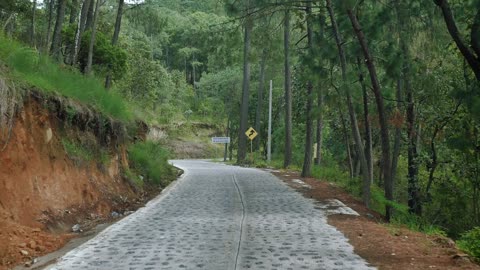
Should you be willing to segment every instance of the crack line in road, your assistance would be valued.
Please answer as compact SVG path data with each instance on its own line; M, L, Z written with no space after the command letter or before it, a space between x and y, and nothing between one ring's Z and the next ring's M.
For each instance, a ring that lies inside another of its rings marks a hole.
M240 253L242 239L243 235L243 231L245 215L245 207L243 197L237 182L236 177L235 175L232 176L233 180L233 181L239 194L240 199L242 206L242 216L240 226L240 235L238 244L237 253L235 259L235 265L234 269L236 270L238 265L238 261Z

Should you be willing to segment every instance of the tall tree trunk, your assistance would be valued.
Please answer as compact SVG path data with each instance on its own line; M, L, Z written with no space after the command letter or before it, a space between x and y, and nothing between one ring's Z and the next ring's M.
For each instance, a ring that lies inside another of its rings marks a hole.
M92 69L93 61L94 47L96 36L96 27L97 23L101 0L97 0L96 2L93 20L92 27L91 35L90 39L88 55L87 64L85 68L85 74L89 75L91 73Z
M80 18L78 22L75 37L74 48L72 52L70 64L75 65L77 62L78 55L80 48L83 34L85 30L86 24L87 14L92 0L83 0L82 9L81 8Z
M260 71L259 80L257 104L256 108L255 117L255 123L254 127L255 129L258 133L258 135L255 141L255 150L258 150L260 148L260 144L262 133L260 130L261 128L261 121L263 109L264 101L265 78L265 74L266 64L268 53L267 49L263 48L262 55L260 67Z
M367 68L368 68L378 110L380 127L382 151L382 159L384 180L385 196L388 201L393 201L393 183L391 177L390 148L389 135L387 119L387 115L384 104L380 85L377 74L375 65L372 57L363 31L355 15L351 9L347 9L347 12L352 25L363 52ZM392 208L390 204L386 204L386 219L390 221L392 214Z
M311 177L311 170L313 154L313 135L314 131L312 110L313 104L313 84L310 79L307 83L307 92L306 115L306 129L305 148L305 152L301 177ZM308 49L310 57L313 57L313 41L312 8L312 2L311 0L306 3L307 29Z
M47 28L44 47L45 52L48 52L48 49L50 45L51 30L52 26L53 16L54 4L55 0L49 0L47 5L48 15L47 24Z
M350 145L350 138L348 134L348 131L345 117L342 109L340 103L339 105L338 103L341 120L344 136L345 143L347 155L348 166L350 178L353 178L354 176L353 162L352 157Z
M86 15L86 19L84 31L89 31L87 30L92 29L94 18L94 8L95 0L90 0L91 2L88 8Z
M66 0L58 0L57 9L57 17L52 40L51 50L50 50L53 57L58 61L60 61L61 55L62 35L61 31L62 31L63 24L65 16Z
M315 162L316 166L320 166L322 161L322 156L321 149L322 151L323 133L323 100L324 96L321 84L318 89L317 105L319 112L316 125L317 126L316 133L316 150L317 156ZM324 32L325 34L325 30L326 18L322 11L319 16L319 29L320 27L319 36L320 42L324 42L325 37Z
M112 45L115 46L118 42L120 32L121 28L122 15L123 15L124 0L119 0L117 13L115 25L114 32L112 40ZM105 84L105 86L108 90L111 86L111 81L112 79L111 72L110 70L106 77ZM168 58L168 53L167 56Z
M72 0L72 5L70 10L70 14L69 23L72 27L76 26L76 30L74 39L70 42L67 45L66 60L66 64L73 65L73 59L76 42L77 38L76 35L78 31L78 26L77 19L80 15L78 11L79 0Z
M364 124L365 128L365 156L367 161L369 177L373 185L373 178L374 180L373 171L373 151L372 134L372 130L370 121L369 110L369 105L367 87L364 80L364 75L362 71L362 67L360 58L357 58L357 62L359 69L359 81L362 87L363 99Z
M399 125L402 123L396 123L395 129L394 144L392 155L391 176L393 183L395 183L397 167L398 165L398 161L400 153L401 145L402 127ZM397 99L396 106L397 113L403 115L402 110L401 104L403 99L402 90L403 87L401 78L397 80L396 99Z
M30 31L30 43L32 47L36 47L35 36L35 21L37 5L37 0L33 0L32 7L32 13Z
M69 24L74 25L76 23L78 15L78 12L79 0L72 0L71 5L70 13L69 18Z
M290 38L290 12L288 9L285 11L284 24L284 61L285 83L285 109L286 107L285 116L285 141L284 158L284 162L283 167L286 168L291 165L292 159L292 101L291 82L290 59L290 50L289 46Z
M323 114L322 110L323 106L323 92L319 86L319 91L317 101L317 105L320 110L317 121L316 140L317 143L316 148L317 157L315 161L316 166L320 166L322 161L322 156L321 149L322 151L323 133L323 124L324 126L323 119Z
M333 8L331 4L331 0L325 0L332 24L333 32L337 46L339 55L342 74L342 89L345 91L350 119L352 134L356 145L357 155L359 159L361 168L363 182L362 189L362 196L364 204L368 207L370 199L370 188L371 180L369 177L367 160L366 160L363 142L361 137L360 132L358 125L356 113L354 108L349 85L348 86L347 74L346 57L344 52L342 39L335 16Z
M397 21L401 28L399 35L400 37L400 47L403 59L402 73L406 95L407 109L406 108L407 122L408 152L408 198L409 212L421 215L422 209L419 185L418 180L418 175L419 171L418 166L418 151L416 125L414 94L410 82L410 55L407 43L407 33L405 28L407 24L409 24L407 15L403 13L404 8L401 7L401 0L396 0L394 4L397 14Z
M244 133L247 131L248 120L249 98L250 69L250 56L249 58L251 43L251 33L253 25L252 19L248 14L246 20L244 27L244 52L243 73L242 96L241 104L240 121L240 125L238 135L237 163L244 163L245 161L247 149L247 138ZM249 2L248 4L247 13L250 13Z

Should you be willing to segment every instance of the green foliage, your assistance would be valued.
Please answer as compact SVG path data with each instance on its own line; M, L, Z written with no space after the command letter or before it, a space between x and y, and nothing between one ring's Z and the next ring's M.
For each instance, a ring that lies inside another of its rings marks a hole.
M127 63L127 54L125 50L118 46L113 46L109 38L101 32L97 32L96 34L93 55L93 65L98 74L106 75L107 71L111 71L114 79L120 78L125 74ZM88 59L88 50L90 41L91 31L87 31L83 36L79 52L80 69L82 70L86 67ZM72 35L68 35L69 39L69 42L74 42L74 31Z
M106 91L101 81L94 77L86 77L78 72L61 67L50 58L32 49L26 47L15 41L6 38L0 35L0 59L8 64L17 79L46 92L58 93L92 106L101 112L107 115L121 120L128 121L132 119L132 115L122 97L117 94L113 91Z
M85 161L93 161L95 156L93 152L89 149L71 140L64 138L63 137L62 141L65 151L69 157L73 158L77 158L82 160Z
M128 153L129 159L134 170L144 177L146 180L165 188L175 176L173 168L168 162L168 152L158 144L153 142L138 142L131 145L128 149Z
M461 238L457 241L457 245L463 250L478 259L480 259L480 227L477 227L473 229L462 234Z

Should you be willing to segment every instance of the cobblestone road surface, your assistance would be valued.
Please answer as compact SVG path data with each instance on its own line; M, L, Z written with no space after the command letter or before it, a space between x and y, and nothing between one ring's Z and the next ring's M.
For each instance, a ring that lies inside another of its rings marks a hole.
M95 238L67 254L55 265L47 268L53 270L100 269L98 270L123 269L202 269L213 270L258 269L280 270L323 269L372 269L364 260L354 253L352 247L341 233L326 223L325 213L315 208L314 202L297 193L270 174L259 170L242 168L201 161L172 161L176 166L185 170L184 176L167 191L140 210L108 228Z

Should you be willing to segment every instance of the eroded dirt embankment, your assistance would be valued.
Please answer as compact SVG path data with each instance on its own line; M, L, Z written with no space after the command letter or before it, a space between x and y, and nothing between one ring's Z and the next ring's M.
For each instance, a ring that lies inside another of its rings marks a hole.
M128 139L126 128L113 120L99 117L91 110L67 100L56 97L47 97L35 91L31 91L23 99L21 108L16 111L12 127L2 127L2 143L8 139L5 149L0 144L0 269L8 269L18 263L22 263L40 255L59 248L72 236L68 234L73 224L108 218L113 211L122 211L139 201L144 194L133 186L123 175L123 169L129 167L126 156L125 143ZM64 142L64 138L90 148L100 147L108 153L102 162L77 158L66 153Z

